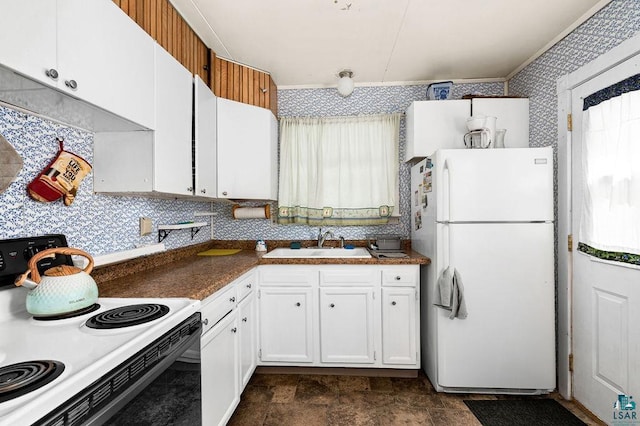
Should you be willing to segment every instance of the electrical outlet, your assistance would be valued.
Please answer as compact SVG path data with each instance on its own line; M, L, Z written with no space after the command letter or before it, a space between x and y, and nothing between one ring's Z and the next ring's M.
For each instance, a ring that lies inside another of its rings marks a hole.
M148 235L152 233L152 220L149 218L144 217L140 217L140 236L143 236Z

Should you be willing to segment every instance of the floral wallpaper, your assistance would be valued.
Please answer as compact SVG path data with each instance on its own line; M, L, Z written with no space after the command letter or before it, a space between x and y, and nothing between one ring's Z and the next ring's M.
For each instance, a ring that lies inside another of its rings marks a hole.
M210 211L210 203L128 197L118 197L92 194L92 172L82 181L74 202L69 206L64 206L61 200L50 203L43 203L32 200L27 194L26 187L53 159L58 149L57 137L64 138L64 149L83 157L91 164L93 157L93 134L88 132L49 121L23 112L0 106L0 133L13 147L23 159L23 167L16 179L5 192L0 193L0 239L16 238L55 233L66 234L69 245L84 250L95 256L102 254L131 249L137 246L157 243L157 232L143 237L139 237L139 216L152 218L154 231L158 225L194 219L194 211ZM173 231L164 241L167 248L175 248L208 240L211 234L209 227L201 229L192 242L190 232L186 230ZM209 221L207 216L198 220Z

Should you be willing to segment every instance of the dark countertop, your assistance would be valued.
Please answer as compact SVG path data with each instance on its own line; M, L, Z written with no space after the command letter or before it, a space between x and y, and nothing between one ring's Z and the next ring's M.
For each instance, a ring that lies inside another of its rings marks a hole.
M385 265L430 264L430 259L412 251L407 251L409 258L379 259L263 259L261 254L246 248L236 254L228 256L198 256L197 253L212 248L229 248L230 244L218 244L210 242L172 251L96 268L92 275L98 284L100 297L142 298L147 297L183 297L202 300L219 290L257 265L273 264L318 265L326 264Z

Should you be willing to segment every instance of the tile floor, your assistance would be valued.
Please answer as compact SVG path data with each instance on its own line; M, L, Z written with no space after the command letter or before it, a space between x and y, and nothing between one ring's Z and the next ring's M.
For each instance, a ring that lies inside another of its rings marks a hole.
M479 422L463 403L463 399L484 399L507 398L506 396L480 395L454 395L435 392L428 379L422 373L416 378L402 378L289 374L260 374L256 373L245 389L240 402L228 425L233 426L301 426L367 425L384 426L389 425L480 426ZM557 399L565 406L588 425L600 425L578 409L574 404L563 400L555 393L544 397Z

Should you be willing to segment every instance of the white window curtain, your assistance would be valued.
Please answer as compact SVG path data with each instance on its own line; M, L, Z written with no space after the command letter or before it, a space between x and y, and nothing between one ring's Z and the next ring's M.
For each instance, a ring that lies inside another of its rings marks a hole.
M278 222L283 224L334 225L363 225L387 223L390 216L397 215L399 202L398 155L400 114L383 115L311 118L307 117L282 118L280 122L280 166Z
M588 108L583 114L583 184L582 219L580 225L580 242L590 247L580 250L614 260L620 260L612 253L591 253L600 251L623 253L640 254L640 91L636 90L613 97Z

